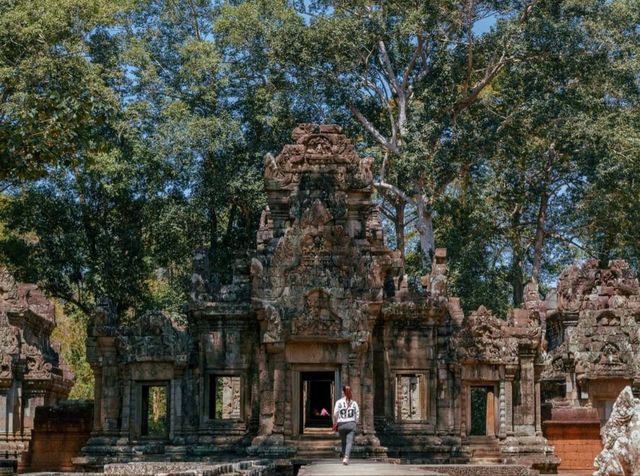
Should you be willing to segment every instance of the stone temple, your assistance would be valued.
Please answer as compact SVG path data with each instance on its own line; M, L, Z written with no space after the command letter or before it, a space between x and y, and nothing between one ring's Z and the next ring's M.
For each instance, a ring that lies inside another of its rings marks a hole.
M299 458L334 455L335 437L330 430L330 417L322 416L322 408L330 411L343 383L351 386L362 411L356 454L373 457L397 457L419 462L460 463L469 461L476 446L489 460L522 462L540 469L554 469L558 462L542 433L541 392L544 309L535 285L529 285L526 305L502 321L483 308L465 317L458 299L448 294L446 249L436 250L431 274L422 278L422 292L410 292L400 254L385 247L378 209L373 198L372 158L360 158L339 127L331 125L301 125L292 132L293 143L285 146L277 157L266 156L264 177L268 206L262 213L255 254L237 262L232 285L214 286L204 254L196 257L187 326L182 326L160 313L149 313L132 326L121 325L107 303L101 307L89 332L88 355L96 377L96 402L93 434L76 464L86 468L148 456L181 459L247 454L258 457Z
M264 183L268 204L262 214L255 251L235 262L232 283L221 285L214 279L204 252L196 254L187 322L181 323L167 314L151 311L132 322L121 322L107 299L100 303L88 330L87 355L96 379L92 434L73 463L78 470L101 470L104 464L137 461L219 461L244 458L301 461L337 456L335 435L331 431L330 412L343 384L349 384L362 411L354 455L377 459L394 458L415 463L516 463L551 473L558 468L588 469L601 449L600 432L621 389L628 385L636 395L640 389L640 287L628 264L613 260L605 270L591 261L563 272L556 291L541 299L536 282L526 284L524 304L502 319L483 307L465 316L458 299L448 293L447 250L436 249L430 274L423 276L419 286L409 286L400 253L386 248L374 192L371 159L359 157L353 145L337 126L304 124L293 130L292 141L278 156L265 158ZM60 376L59 386L63 395L66 381Z

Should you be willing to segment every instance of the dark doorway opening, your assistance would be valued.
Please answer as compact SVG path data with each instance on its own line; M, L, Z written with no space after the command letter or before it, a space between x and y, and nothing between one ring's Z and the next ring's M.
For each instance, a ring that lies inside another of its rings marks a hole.
M470 435L475 436L495 436L495 407L494 388L491 386L475 386L471 388L471 422Z
M168 393L168 389L166 384L154 384L150 385L142 385L141 390L141 422L140 435L144 437L163 439L168 437L169 430L168 419L169 408Z
M301 407L302 415L300 432L303 433L306 428L320 428L331 429L333 408L335 401L335 373L332 371L314 371L312 372L301 372Z

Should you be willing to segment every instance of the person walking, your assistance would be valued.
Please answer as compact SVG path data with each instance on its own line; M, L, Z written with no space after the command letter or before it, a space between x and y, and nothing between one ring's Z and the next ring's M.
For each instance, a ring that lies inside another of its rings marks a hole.
M355 436L357 424L359 420L359 408L357 403L353 400L350 386L345 385L342 387L343 397L336 402L333 414L333 422L337 429L341 439L341 455L343 458L342 464L349 465L349 459Z

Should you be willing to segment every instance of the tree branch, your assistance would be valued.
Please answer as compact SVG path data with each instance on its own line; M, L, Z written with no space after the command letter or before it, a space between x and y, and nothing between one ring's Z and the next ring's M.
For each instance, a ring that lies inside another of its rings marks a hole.
M415 201L397 187L391 184L384 182L374 182L375 187L382 190L386 192L390 192L394 194L399 198L405 202L405 203L415 205Z
M401 154L397 146L397 145L385 138L379 130L360 112L356 106L350 104L349 108L359 122L364 126L367 131L373 135L377 142L387 149L391 152L398 155Z
M380 52L380 56L382 64L389 78L390 84L397 95L402 94L399 86L387 51L384 43L381 39L378 44Z

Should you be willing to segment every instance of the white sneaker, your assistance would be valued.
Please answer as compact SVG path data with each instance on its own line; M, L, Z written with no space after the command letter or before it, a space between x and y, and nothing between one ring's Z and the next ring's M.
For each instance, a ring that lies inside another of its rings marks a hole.
M344 457L342 463L344 465L348 465L349 463L349 459L348 457Z

